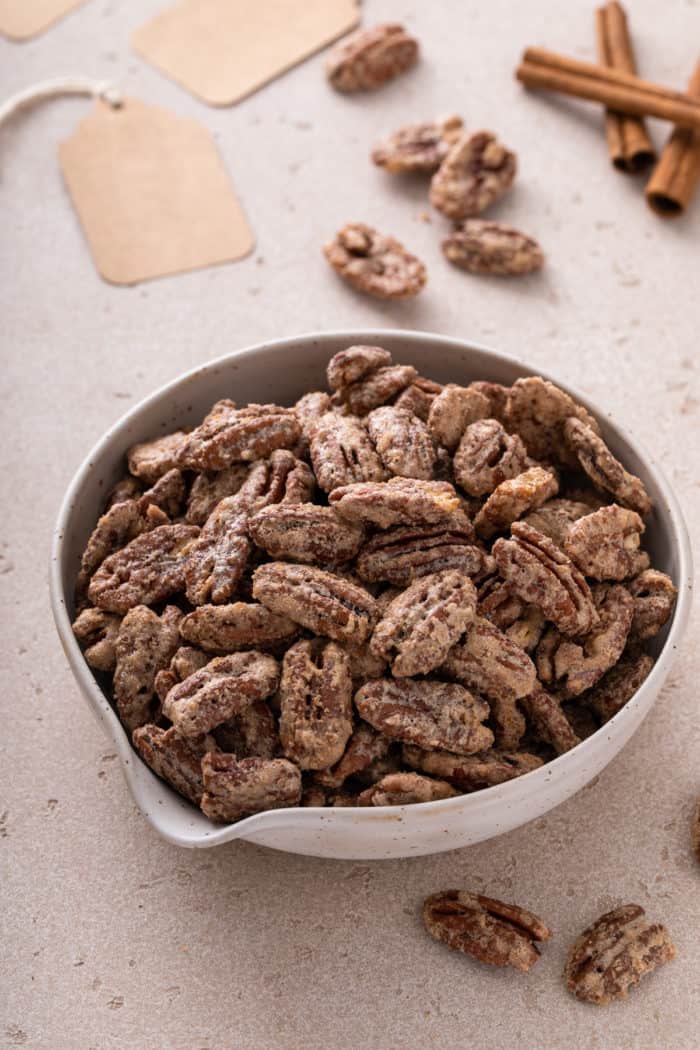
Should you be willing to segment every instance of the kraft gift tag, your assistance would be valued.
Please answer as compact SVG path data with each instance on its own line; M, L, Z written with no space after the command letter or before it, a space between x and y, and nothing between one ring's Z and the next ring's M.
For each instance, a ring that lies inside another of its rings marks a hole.
M99 100L90 114L78 125L73 135L59 146L59 158L63 175L97 268L106 281L124 285L238 259L251 251L255 242L213 138L198 122L128 97L118 109Z
M0 33L14 40L19 41L27 39L42 32L72 10L82 5L86 0L0 0Z
M164 73L209 104L223 106L236 102L354 28L359 22L358 0L183 0L136 30L131 43L139 53Z

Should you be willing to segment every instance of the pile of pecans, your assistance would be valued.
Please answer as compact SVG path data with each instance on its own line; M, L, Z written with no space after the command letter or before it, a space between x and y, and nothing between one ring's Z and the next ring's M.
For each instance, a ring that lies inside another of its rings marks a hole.
M621 709L654 664L644 645L670 618L677 590L668 576L652 568L640 544L651 503L641 480L627 472L606 447L595 419L562 390L537 376L518 380L510 389L491 382L440 385L397 363L381 347L353 346L333 356L326 369L330 391L307 392L292 408L218 401L199 426L136 445L127 452L129 473L115 488L86 546L78 578L75 632L89 665L97 672L138 752L154 771L215 821L230 822L263 810L288 806L372 806L433 801L484 788L527 773L573 747Z

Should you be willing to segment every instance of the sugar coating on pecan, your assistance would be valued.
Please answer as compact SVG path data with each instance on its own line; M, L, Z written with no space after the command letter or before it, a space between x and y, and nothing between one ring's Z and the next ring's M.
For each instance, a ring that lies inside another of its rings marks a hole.
M211 513L222 499L237 494L249 474L249 468L247 464L238 463L230 467L212 474L201 473L197 475L190 490L187 504L186 519L187 523L202 526Z
M254 651L246 651L216 658L169 691L163 704L163 711L181 735L191 737L202 735L236 715L246 706L265 698L276 690L279 680L279 666L273 657Z
M392 365L392 357L390 352L380 347L364 345L354 345L335 354L328 363L326 370L326 374L329 387L334 391L339 391L346 387L367 377L378 370Z
M403 365L393 365L380 368L363 378L338 391L338 396L350 412L360 416L365 416L374 409L383 405L390 401L407 388L418 377L414 367Z
M285 755L292 760L302 769L326 769L341 759L353 727L352 696L352 681L348 657L342 648L334 642L315 644L309 641L299 641L285 653L279 690L280 704L279 733Z
M88 596L95 605L107 611L123 614L135 606L157 604L184 588L187 555L192 543L200 533L197 527L177 524L161 526L137 537L120 550L107 557L92 577L88 590Z
M489 713L488 705L459 685L440 681L407 679L399 682L388 677L364 684L355 694L355 704L361 717L386 736L427 749L436 748L464 754L470 754L488 748L493 741L493 734L483 723Z
M360 806L406 805L429 802L457 796L458 793L449 783L410 772L398 772L388 774L360 793L358 800Z
M234 822L244 817L263 811L297 805L301 798L301 774L297 766L285 759L246 758L239 761L234 755L217 752L212 752L205 755L202 761L204 793L200 803L203 812L213 820L224 823Z
M623 654L618 663L609 670L581 699L599 718L603 724L619 712L638 690L650 672L654 664L653 658L647 653L632 648Z
M159 478L170 470L179 466L179 456L188 435L185 431L176 431L148 441L133 445L127 452L127 458L130 473L149 484L155 483Z
M275 562L261 565L255 572L253 579L253 596L273 612L286 616L317 634L340 640L350 640L360 645L369 635L377 619L376 603L369 593L338 575L314 567Z
M464 133L452 146L431 181L430 192L430 203L454 222L478 215L501 197L511 185L515 177L517 166L516 155L503 146L492 132L480 131L472 134Z
M565 969L565 978L568 989L577 999L603 1006L614 1000L626 998L629 992L644 976L675 957L675 948L665 927L646 918L645 910L640 905L629 904L618 907L600 917L580 935L569 951Z
M552 746L557 754L562 754L576 746L581 741L564 713L557 698L538 687L525 697L521 698L520 705L525 712L530 727L540 740Z
M485 562L485 552L474 544L473 528L467 517L456 512L448 523L435 525L397 526L375 534L363 547L356 561L357 572L364 580L386 582L399 587L406 587L415 579L448 569L457 570L465 575L472 576L482 572Z
M294 639L299 629L297 624L287 617L272 612L263 605L255 603L234 602L229 604L200 606L185 616L180 625L180 633L182 638L210 653L226 653L253 648L266 649Z
M490 403L487 397L472 387L463 387L456 384L447 384L431 403L428 419L428 427L435 441L451 453L456 449L467 426L481 419L489 418L490 412Z
M627 471L613 455L605 443L592 427L575 418L569 418L564 425L564 435L569 446L576 456L581 467L594 484L606 492L610 492L621 505L636 511L641 515L647 515L652 509L652 503L641 479Z
M517 379L510 390L505 413L505 423L508 429L520 435L529 454L537 459L544 460L561 459L569 465L575 465L575 459L571 459L564 433L564 426L570 417L576 418L599 433L599 426L583 406L577 404L571 396L554 384L537 376Z
M202 774L202 757L216 746L210 737L186 739L179 735L174 728L164 729L152 724L148 724L135 729L132 738L133 744L140 756L156 775L165 781L179 793L197 805L201 802L204 789Z
M530 772L543 764L542 758L525 752L516 752L508 753L496 750L489 750L469 755L456 754L441 750L426 750L410 745L403 745L403 759L408 766L447 780L465 792L477 790L505 782Z
M521 972L528 972L540 956L538 944L551 938L551 931L542 920L532 913L518 906L462 890L450 890L434 894L425 900L422 911L423 922L428 933L435 939L452 949L469 955L483 963L500 967L509 966Z
M523 518L524 522L551 539L558 546L562 548L571 524L583 517L590 514L593 508L586 503L565 498L558 498L549 500L538 508L527 513Z
M654 637L669 620L674 607L677 595L677 589L668 575L653 569L646 569L628 584L628 589L634 600L634 612L630 636L639 642Z
M539 506L558 493L558 480L552 472L539 467L532 467L514 478L504 481L494 489L474 519L474 527L481 537L488 539L498 532L504 531L515 521L523 516L526 512Z
M459 268L474 274L502 276L515 276L529 274L542 269L545 259L543 250L534 238L506 224L472 218L463 220L442 243L442 251L448 261Z
M81 558L81 564L77 588L78 592L84 592L89 585L90 579L107 557L123 548L138 536L168 522L168 518L157 507L155 514L147 507L142 511L139 501L131 499L116 502L101 516L89 538Z
M463 126L462 118L456 115L404 126L398 129L372 149L371 158L374 164L393 174L411 172L432 174L437 170L449 151L451 146L461 134Z
M471 496L486 496L504 481L515 477L524 471L527 465L527 452L518 434L508 434L502 425L495 419L482 419L468 425L463 434L454 457L454 467L457 483Z
M381 299L404 299L416 295L425 285L428 274L423 263L394 238L383 234L368 225L360 223L351 223L339 230L334 239L324 246L325 257L337 274L358 290Z
M176 465L184 469L210 472L223 470L236 462L247 462L264 458L277 449L292 447L301 435L301 427L293 410L272 404L259 405L251 404L243 408L227 408L210 415L186 437L179 452Z
M645 527L641 517L635 512L612 503L571 523L561 547L584 574L596 580L623 580L636 575L649 567L649 555L639 549L641 536Z
M400 24L387 23L361 29L343 38L332 50L326 62L326 74L331 84L336 90L347 93L374 89L408 70L417 61L419 49L418 41L408 34Z
M79 614L72 626L73 632L83 650L86 661L93 669L106 672L114 671L116 659L115 645L122 619L120 616L92 607L87 607Z
M189 600L194 606L208 603L219 604L228 602L236 591L253 547L247 533L248 511L242 506L238 494L223 499L209 516L198 537L190 548L185 569L186 591Z
M388 476L361 420L352 415L344 416L334 413L326 413L312 427L310 439L310 454L316 478L320 488L329 493L340 487L357 483L382 481Z
M368 432L377 452L390 475L427 480L432 480L435 462L435 451L430 434L424 423L410 412L393 406L381 406L368 414L367 423Z
M340 518L332 509L307 503L303 504L281 504L264 508L248 521L248 533L258 547L263 548L273 559L288 560L321 566L337 566L350 561L357 555L365 536L364 528L360 524Z
M372 653L392 663L392 672L395 678L426 674L440 665L475 617L476 591L472 582L468 577L455 570L446 570L422 578L411 584L391 602L374 631L370 645Z
M453 486L448 483L404 478L393 478L384 483L358 483L337 488L329 495L329 502L343 518L371 523L383 529L398 525L433 524L447 520L459 509L459 500Z
M129 731L155 720L153 705L156 675L167 666L180 644L179 625L183 614L176 606L168 606L160 616L145 605L140 605L128 611L121 623L115 645L116 658L113 683L114 698L119 716Z

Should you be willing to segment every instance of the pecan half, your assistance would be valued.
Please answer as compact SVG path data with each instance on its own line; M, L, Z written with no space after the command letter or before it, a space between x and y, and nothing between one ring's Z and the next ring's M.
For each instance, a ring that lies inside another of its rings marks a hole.
M400 128L374 147L371 153L371 158L374 164L393 174L409 172L432 174L437 170L449 151L450 147L462 133L463 122L461 117L454 115L445 118L404 126Z
M508 434L500 423L493 419L483 419L468 425L463 434L454 459L455 476L458 483L470 496L482 496L490 494L499 484L520 474L527 467L527 454L524 446L517 434Z
M329 387L334 391L338 391L354 383L364 379L381 368L392 366L392 357L390 352L380 347L364 345L353 345L345 350L340 351L333 356L327 365L326 374Z
M280 737L285 755L294 761L302 769L326 769L340 760L352 731L352 683L348 657L341 647L332 641L319 647L308 641L299 641L285 653L280 688Z
M564 432L567 443L575 454L582 468L595 485L605 491L612 493L618 503L643 515L651 511L652 503L641 480L627 471L612 454L604 442L593 429L578 419L572 418L565 423Z
M511 539L498 539L491 548L501 575L509 584L512 591L526 603L538 605L546 616L562 633L574 635L588 634L598 621L598 616L589 587L584 578L570 560L549 538L522 522L512 524Z
M424 423L410 412L393 406L382 406L372 411L367 418L368 432L385 467L391 475L428 480L432 479L435 462L435 450L429 433Z
M622 656L616 665L612 667L581 700L593 710L604 724L621 710L637 691L648 675L654 664L653 658L648 654L632 649Z
M297 767L285 759L248 758L238 761L234 755L213 752L205 755L202 761L204 793L200 803L202 811L211 819L219 822L230 823L258 812L298 805L301 798L301 773Z
M185 431L177 431L152 440L133 445L128 451L127 456L129 472L149 484L153 484L163 475L172 469L179 466L179 455L188 435Z
M420 260L408 252L400 242L362 223L350 223L339 230L334 239L325 245L324 253L328 261L337 274L358 290L382 299L402 299L414 296L424 287L427 279L426 268Z
M377 618L376 604L368 592L339 576L314 567L274 562L260 566L253 575L253 596L273 612L286 616L314 632L338 640L350 640L359 645L368 637Z
M161 617L143 604L128 611L121 623L115 646L116 660L113 683L114 697L118 713L123 723L130 731L154 720L153 700L155 689L155 679L158 672L167 667L180 644L178 627L183 614L175 606L167 606Z
M526 714L529 725L540 740L552 746L557 754L562 754L576 746L580 740L562 710L558 700L541 688L536 688L533 692L520 699L520 704Z
M218 503L225 498L236 494L245 482L250 468L245 464L239 463L213 474L201 474L197 475L192 485L187 503L186 520L189 524L203 525Z
M336 90L347 93L374 89L408 70L417 61L419 48L417 40L408 34L400 24L388 23L360 29L344 38L333 48L326 62L326 74L331 84Z
M279 666L272 657L255 651L248 651L215 658L204 667L170 690L163 704L164 714L172 721L175 728L182 736L196 737L229 720L245 707L270 695L277 687L279 679Z
M414 526L398 526L376 534L363 547L356 564L357 572L363 579L376 582L381 581L405 588L415 579L451 568L471 577L484 569L485 553L473 544L474 538L473 529L468 519L455 513L449 524Z
M364 806L405 805L429 802L457 796L458 792L447 782L408 772L394 772L383 777L359 795L357 804Z
M344 416L334 413L327 413L319 419L312 429L310 440L310 455L319 487L329 493L339 487L360 482L371 482L384 481L386 473L362 422L352 415Z
M520 907L466 891L450 890L430 895L423 904L422 915L425 928L431 936L453 950L460 951L486 964L502 967L508 966L525 973L538 961L540 953L538 944L551 938L551 931L536 915Z
M364 537L364 530L361 525L341 519L332 509L308 504L282 504L265 508L252 517L248 524L248 532L257 546L262 548L274 559L286 559L321 566L337 566L353 559L361 547Z
M514 521L523 516L526 512L539 506L558 493L558 481L554 474L540 467L533 467L514 477L503 482L495 488L474 519L475 530L484 538L488 539L498 532L505 531Z
M331 768L319 770L315 774L315 781L324 788L339 789L348 778L364 771L377 760L383 759L387 756L391 742L385 737L376 732L371 726L363 723L355 728L339 761Z
M191 543L199 534L198 527L181 525L164 525L137 537L125 547L106 558L93 576L88 589L88 596L95 605L108 611L123 614L136 605L157 604L184 588L186 559Z
M463 754L473 753L489 747L493 740L493 733L482 723L488 715L488 705L457 684L424 680L406 680L399 682L387 677L364 684L355 695L355 704L362 718L386 736L427 749L438 748Z
M170 689L206 665L212 657L194 646L180 646L173 655L167 668L159 670L154 679L154 690L162 704Z
M337 488L329 495L329 502L343 518L371 523L385 529L398 525L434 524L449 519L459 508L459 500L453 486L448 483L404 478L394 478L384 483L358 483Z
M178 735L174 728L165 730L149 723L134 730L132 740L137 752L154 773L176 790L180 794L197 805L201 802L204 789L202 774L202 757L215 746L211 738L204 737L188 740Z
M645 527L641 518L636 512L611 504L578 519L569 528L562 546L564 551L586 576L599 580L624 580L648 568L649 558L645 551L639 551L640 539Z
M212 734L220 750L234 754L239 759L255 757L268 759L273 757L278 750L279 739L274 715L265 701L257 701L246 707L230 720L213 729Z
M364 416L374 409L386 404L409 386L417 377L415 367L406 365L392 365L378 369L367 376L338 391L339 398L346 404L349 411L359 416Z
M577 999L600 1005L626 997L628 993L644 976L675 957L675 948L665 927L646 918L644 909L638 905L627 903L603 915L587 928L575 942L570 950L565 969L565 977L568 988Z
M487 418L490 413L490 403L488 398L472 387L462 387L456 384L447 384L431 403L427 426L436 442L452 453L456 449L467 426L481 419Z
M557 546L562 547L572 523L591 513L592 508L586 503L569 499L562 498L549 500L540 507L530 512L524 516L523 521L530 526L551 539Z
M428 673L442 664L453 645L457 642L474 618L477 593L470 578L454 570L448 570L420 578L392 600L375 629L370 645L372 653L392 663L392 673L396 678Z
M89 538L81 558L81 564L76 591L80 595L84 594L91 578L107 557L124 547L137 537L159 526L169 523L167 516L157 508L150 511L147 506L143 511L137 500L125 500L113 504L99 519Z
M73 632L83 650L86 661L93 669L108 672L113 671L116 659L115 645L122 617L90 606L81 612L72 625Z
M496 785L518 777L532 771L543 764L542 759L534 755L522 752L507 753L495 750L490 750L470 755L461 755L439 750L431 751L404 744L402 751L405 764L449 781L465 793Z
M261 604L236 602L231 604L217 605L202 605L184 617L180 625L180 634L187 641L210 653L227 653L251 648L266 649L293 640L299 629L297 624L286 616L277 615Z
M252 546L247 534L248 511L242 505L239 494L224 498L209 516L197 539L190 548L185 569L186 591L189 600L194 606L207 603L220 604L228 602L236 591L250 555Z
M655 636L668 621L672 613L677 595L677 590L669 576L654 569L647 569L628 584L628 589L634 600L634 613L631 630L631 637L639 641L646 640Z
M442 243L442 251L448 261L461 269L474 274L504 276L526 275L539 270L544 266L545 256L536 239L506 224L472 218L464 220Z
M576 403L571 396L549 381L537 376L518 379L511 387L506 408L506 426L520 435L530 455L537 459L549 460L560 459L572 466L576 466L576 459L571 457L564 435L565 422L571 417L576 418L599 434L599 427L597 422L584 407Z
M513 182L517 167L516 156L499 142L493 132L481 131L474 134L463 134L452 146L430 183L430 203L454 222L478 215L502 196Z
M185 440L177 458L177 465L184 469L210 472L223 470L235 462L247 462L264 458L277 449L293 447L300 437L301 428L293 410L270 404L263 405L251 404L242 409L227 408L209 415Z

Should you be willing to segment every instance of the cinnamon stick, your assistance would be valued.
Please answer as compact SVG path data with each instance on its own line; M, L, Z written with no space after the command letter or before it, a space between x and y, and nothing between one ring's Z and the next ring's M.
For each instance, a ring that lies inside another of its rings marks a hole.
M549 90L602 103L613 110L636 116L653 116L670 121L680 126L700 129L700 99L647 81L626 72L585 62L538 48L527 48L516 72L517 78L527 87Z
M626 115L607 108L605 121L608 149L613 165L620 170L633 173L641 171L656 159L656 154L642 118ZM637 70L625 10L616 0L612 0L603 7L596 10L596 33L599 64L634 74Z
M653 172L646 189L646 198L651 208L663 217L671 217L681 214L689 204L695 190L700 182L700 132L681 127L676 127L670 137ZM688 94L700 97L700 62L698 62L688 88Z

